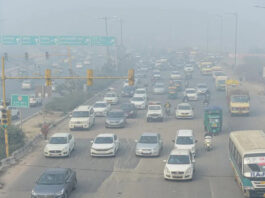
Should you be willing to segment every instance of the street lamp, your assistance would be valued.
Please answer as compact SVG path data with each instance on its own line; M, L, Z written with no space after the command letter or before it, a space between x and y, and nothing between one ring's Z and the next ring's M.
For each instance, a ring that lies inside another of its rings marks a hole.
M220 18L220 53L224 52L223 51L223 16L221 15L216 15L216 17Z

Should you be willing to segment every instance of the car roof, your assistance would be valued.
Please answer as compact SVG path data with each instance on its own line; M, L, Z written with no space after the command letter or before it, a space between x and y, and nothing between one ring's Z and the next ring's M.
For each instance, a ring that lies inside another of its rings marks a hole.
M74 111L86 111L90 110L91 106L87 105L80 105L82 106L78 106Z
M95 101L97 102L95 104L99 103L97 104L102 103L107 104L107 102L105 101Z
M95 137L112 137L116 134L110 133L101 133L103 134L99 134Z
M170 155L190 155L190 150L186 149L175 149L177 148L173 149L170 153Z
M187 103L182 103L178 104L178 106L191 106L191 104Z
M186 92L188 90L197 90L194 88L186 88Z
M125 112L121 109L111 109L110 112Z
M193 136L193 130L189 129L181 129L177 131L177 136Z
M71 133L56 133L51 136L52 137L69 137L67 136Z
M150 132L144 132L144 134L143 132L141 136L158 136L158 133Z
M46 169L44 173L67 173L65 172L69 169L67 168L49 168L47 169Z

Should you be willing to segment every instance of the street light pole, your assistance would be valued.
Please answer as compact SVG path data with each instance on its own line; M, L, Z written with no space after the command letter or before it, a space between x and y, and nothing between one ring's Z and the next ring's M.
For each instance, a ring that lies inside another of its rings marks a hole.
M104 17L98 18L104 20L105 24L105 33L107 38L108 36L108 17L106 16ZM107 60L108 58L107 62L109 62L110 58L110 55L109 46L106 47L107 51Z
M235 52L234 63L234 67L236 67L237 63L237 46L238 42L237 44L238 40L238 14L236 13L234 13L235 19L235 49L234 54Z
M224 52L223 51L223 16L222 15L218 15L216 16L220 18L220 53Z
M121 46L123 46L123 23L122 19L118 20L120 21L120 38Z

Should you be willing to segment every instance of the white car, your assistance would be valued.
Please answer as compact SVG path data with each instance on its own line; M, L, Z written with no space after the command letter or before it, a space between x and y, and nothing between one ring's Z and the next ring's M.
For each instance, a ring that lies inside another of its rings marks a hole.
M30 80L24 80L22 83L21 88L24 90L31 90L32 88L32 84Z
M208 91L208 87L207 84L203 83L201 83L197 84L197 88L196 86L197 92L199 94L204 94Z
M188 103L180 103L179 105L178 103L175 113L176 113L176 117L177 119L184 118L193 118L194 116L194 114L192 106Z
M77 63L79 64L76 64L76 68L80 69L84 67L83 66L81 63Z
M104 101L98 101L94 104L93 108L95 116L106 116L108 112L109 112L111 107L110 104Z
M118 104L119 100L119 98L116 92L108 92L104 97L104 101L110 104Z
M164 94L165 92L165 87L164 83L157 83L154 85L153 92L155 94Z
M163 122L164 116L163 109L160 103L156 102L150 102L148 106L148 108L146 116L147 122L154 121L152 120L156 121L157 120Z
M194 70L192 65L187 65L184 67L184 71L187 72L193 72Z
M197 140L195 140L195 138L193 134L193 130L189 129L180 129L179 131L178 129L175 140L173 140L174 144L174 148L179 149L186 149L190 150L193 156L195 157L196 153L196 146Z
M90 151L91 156L115 156L119 148L119 145L120 143L118 138L117 135L113 134L100 134L90 143L92 143Z
M197 91L195 88L188 88L186 89L184 94L185 94L186 97L187 95L188 100L193 101L194 101L198 100L198 96Z
M144 97L134 97L130 99L130 101L133 105L134 103L134 106L138 109L146 109L147 103L146 98Z
M215 81L217 77L224 76L224 77L227 76L223 71L213 71L212 74L212 76L214 80Z
M172 71L171 75L170 76L171 79L181 79L181 75L179 71Z
M29 102L30 107L35 107L41 105L42 105L42 98L34 96L33 94L31 97L30 95Z
M195 160L190 151L189 150L173 149L170 154L168 160L165 160L166 164L164 168L164 178L168 180L192 180L195 168Z
M147 100L147 92L146 88L137 88L135 91L133 98L134 97L145 97Z
M44 151L44 155L47 157L57 157L70 156L72 151L74 150L75 142L74 137L69 133L55 133L55 134L51 136L47 145L45 146Z

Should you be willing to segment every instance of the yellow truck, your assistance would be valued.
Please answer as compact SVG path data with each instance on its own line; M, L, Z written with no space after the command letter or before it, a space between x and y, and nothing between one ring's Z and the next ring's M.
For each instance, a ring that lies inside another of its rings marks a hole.
M229 110L231 116L236 115L240 115L238 116L245 115L249 115L250 111L250 98L248 90L247 90L241 85L240 85L238 81L235 81L227 80L226 85L226 90L227 102Z

